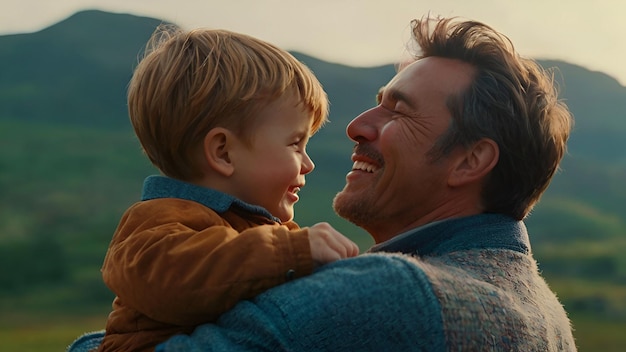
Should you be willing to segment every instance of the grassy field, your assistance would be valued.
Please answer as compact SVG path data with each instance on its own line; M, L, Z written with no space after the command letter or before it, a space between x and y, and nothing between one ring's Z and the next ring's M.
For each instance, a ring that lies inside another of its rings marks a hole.
M22 318L20 323L10 326L5 325L6 321L0 328L0 345L3 351L36 352L54 352L64 351L73 340L85 332L102 329L104 326L104 319L102 315L95 317L60 317L56 322L49 318L43 319L33 319L34 322L29 323Z
M600 319L597 317L586 315L587 316L571 315L574 328L574 334L579 352L595 352L599 351L606 352L621 352L626 351L626 322L622 321L613 322Z

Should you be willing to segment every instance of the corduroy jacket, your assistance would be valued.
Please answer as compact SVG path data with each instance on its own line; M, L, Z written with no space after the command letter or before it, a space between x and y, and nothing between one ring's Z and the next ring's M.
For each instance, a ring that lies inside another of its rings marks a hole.
M130 207L123 216L110 244L102 269L103 281L116 295L106 326L106 333L99 351L136 351L153 350L157 344L178 333L191 333L196 325L215 321L220 314L230 309L240 300L249 299L266 290L294 278L310 274L313 268L307 230L298 228L294 222L282 224L263 208L247 204L229 195L161 176L150 176L145 182L141 201Z

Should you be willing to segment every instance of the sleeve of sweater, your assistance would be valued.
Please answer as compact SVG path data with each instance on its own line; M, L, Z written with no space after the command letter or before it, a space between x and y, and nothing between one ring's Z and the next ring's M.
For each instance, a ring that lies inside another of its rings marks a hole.
M157 347L157 351L323 351L327 350L344 351L443 350L445 345L440 306L424 273L412 259L398 255L380 254L367 254L361 256L336 262L323 267L312 275L269 290L252 301L241 302L230 311L223 315L216 323L199 326L192 335L178 335Z

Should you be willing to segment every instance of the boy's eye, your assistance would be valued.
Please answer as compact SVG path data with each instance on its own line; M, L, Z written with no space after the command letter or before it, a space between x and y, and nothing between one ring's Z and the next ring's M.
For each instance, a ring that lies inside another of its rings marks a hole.
M289 146L293 147L293 148L298 150L302 148L302 141L300 140L298 141L293 143Z
M301 145L306 145L308 141L308 137L304 136L301 136L294 139L292 145L298 145L303 146Z

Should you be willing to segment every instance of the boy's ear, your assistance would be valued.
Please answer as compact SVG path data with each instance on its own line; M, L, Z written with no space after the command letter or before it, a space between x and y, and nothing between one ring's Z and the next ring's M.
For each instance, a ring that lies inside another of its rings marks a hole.
M227 177L231 176L234 171L234 167L231 161L229 153L233 143L234 134L227 129L221 127L217 127L212 129L205 135L203 143L203 153L209 167L213 170L222 175Z
M499 159L499 149L496 142L487 138L483 138L475 143L467 149L459 156L458 160L448 178L448 184L453 187L460 186L482 180L495 166Z

